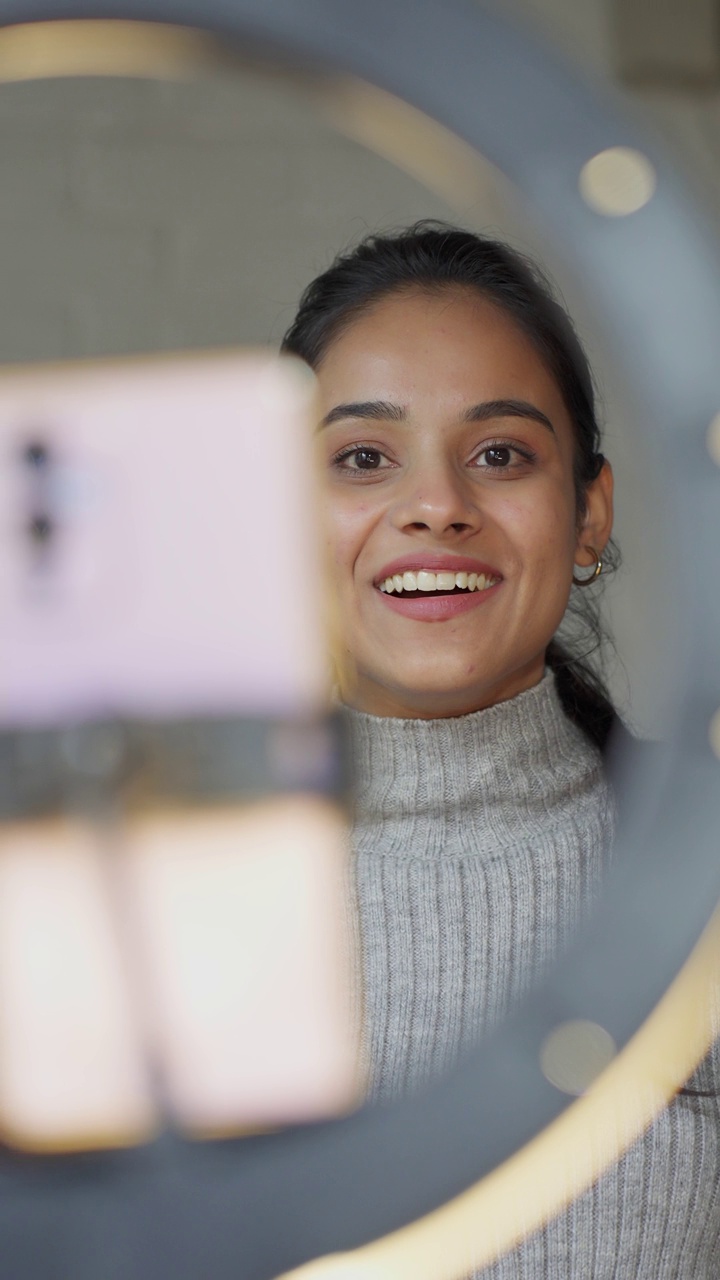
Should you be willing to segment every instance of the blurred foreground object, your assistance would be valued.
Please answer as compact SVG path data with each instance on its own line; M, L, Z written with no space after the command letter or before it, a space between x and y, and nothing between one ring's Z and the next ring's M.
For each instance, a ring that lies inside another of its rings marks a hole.
M0 378L0 761L0 1135L9 1145L36 1152L127 1144L149 1139L168 1121L193 1133L229 1133L333 1115L355 1102L359 1085L349 1006L349 956L343 934L345 833L339 804L342 776L337 724L328 716L320 559L312 521L311 378L289 361L227 356L9 372Z
M619 760L619 773L633 779L617 851L621 869L581 941L519 1015L423 1097L325 1124L233 1143L185 1143L173 1136L149 1148L64 1162L57 1178L51 1161L0 1163L0 1232L15 1277L111 1277L172 1275L175 1280L265 1278L334 1252L317 1264L316 1274L429 1280L456 1276L502 1252L586 1185L630 1143L688 1076L713 1035L707 996L716 977L717 933L708 923L720 895L717 849L720 747L716 726L720 697L720 595L709 589L719 537L720 479L711 425L719 413L720 263L715 233L659 149L614 101L492 8L467 0L415 0L411 24L403 5L367 0L361 5L324 0L305 5L270 0L103 0L103 17L161 19L210 29L284 65L345 76L355 76L410 104L419 135L425 113L497 165L582 280L636 399L638 430L659 460L657 509L668 529L674 555L665 572L674 589L667 622L683 621L672 677L676 706L670 743L648 769L630 743ZM577 1102L543 1074L543 1048L559 1029L578 1021L602 1030L619 1051L609 1067ZM94 0L5 0L5 22L89 17ZM618 201L617 151L651 177L638 199ZM437 149L414 148L438 186ZM602 201L580 176L597 173L611 187ZM69 66L64 36L58 49L57 74ZM34 526L39 544L48 532L42 519ZM11 74L23 75L16 45ZM52 23L39 36L53 46Z

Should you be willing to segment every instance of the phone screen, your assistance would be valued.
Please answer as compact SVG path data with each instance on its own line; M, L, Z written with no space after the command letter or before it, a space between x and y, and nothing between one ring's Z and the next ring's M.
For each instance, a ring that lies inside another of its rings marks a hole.
M0 745L6 764L0 799L0 1136L20 1148L43 1151L139 1142L167 1122L194 1133L229 1133L334 1114L357 1102L359 1086L345 906L345 830L339 799L336 726L329 716L322 570L312 458L313 378L293 363L262 355L227 354L8 371L0 377Z
M118 714L249 713L293 714L319 707L325 695L320 572L312 516L314 486L310 442L311 379L294 364L269 357L230 355L11 372L0 376L0 723L17 724Z

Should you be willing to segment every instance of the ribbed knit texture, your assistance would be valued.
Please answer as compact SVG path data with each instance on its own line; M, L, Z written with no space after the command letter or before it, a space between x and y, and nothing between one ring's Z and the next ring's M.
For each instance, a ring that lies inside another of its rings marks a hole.
M541 977L589 909L610 855L614 810L599 754L564 714L550 673L538 685L513 699L468 716L433 720L384 719L349 711L357 792L355 824L355 893L361 941L365 1011L365 1043L373 1099L386 1100L416 1088L453 1065L462 1049L487 1033ZM718 1280L720 1276L720 1103L714 1099L679 1098L658 1118L646 1135L591 1189L543 1229L477 1276L485 1280ZM720 1091L718 1056L711 1055L692 1084Z

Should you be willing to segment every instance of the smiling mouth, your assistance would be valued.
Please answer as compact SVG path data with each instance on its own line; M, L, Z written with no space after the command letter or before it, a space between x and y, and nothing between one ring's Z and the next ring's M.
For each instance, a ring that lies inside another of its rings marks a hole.
M481 573L416 571L395 575L386 579L377 586L382 593L394 593L407 598L419 598L429 595L457 595L484 591L500 582L500 578Z

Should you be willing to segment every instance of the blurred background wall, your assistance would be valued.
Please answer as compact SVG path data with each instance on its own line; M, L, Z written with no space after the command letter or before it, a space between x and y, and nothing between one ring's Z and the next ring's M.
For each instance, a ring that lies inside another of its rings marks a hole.
M609 452L618 473L618 533L625 565L607 590L607 609L619 646L611 677L617 700L640 728L652 734L663 730L666 682L651 678L651 669L673 669L672 602L665 559L673 538L663 521L654 473L663 463L640 450L631 429L636 411L629 391L604 350L591 299L559 255L549 228L536 228L510 190L488 169L473 183L453 186L442 196L333 126L333 108L322 108L307 87L270 72L249 68L234 76L218 75L191 82L114 79L53 79L0 84L0 363L207 346L279 342L302 286L343 249L371 230L396 228L421 217L440 217L503 237L541 258L560 287L586 341L598 377ZM625 94L660 134L707 199L720 228L720 3L708 0L519 0L507 8ZM411 14L412 4L398 4L399 14Z

